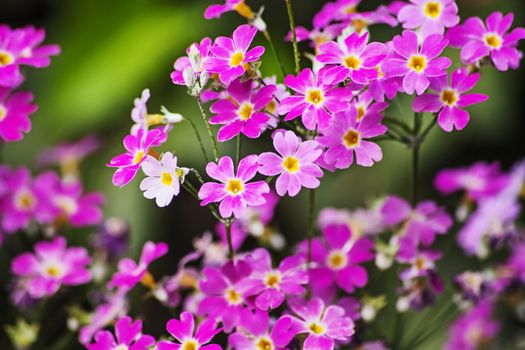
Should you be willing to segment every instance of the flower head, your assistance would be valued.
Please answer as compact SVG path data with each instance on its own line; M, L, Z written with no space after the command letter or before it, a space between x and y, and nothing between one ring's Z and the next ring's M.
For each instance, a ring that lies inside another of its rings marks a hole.
M336 21L347 20L353 13L357 12L357 8L361 1L362 0L337 0L335 1L326 3L320 11L314 16L313 23L314 27L318 28L322 28L331 23L329 22Z
M19 141L23 138L24 134L31 130L31 123L29 116L37 110L37 106L32 104L33 96L30 92L26 92L24 91L11 93L11 89L0 87L0 140L8 142L12 142Z
M214 336L221 332L221 328L217 328L217 322L212 319L206 319L200 323L196 330L194 316L189 312L183 312L180 316L180 320L174 319L169 320L166 326L167 331L177 340L177 343L170 341L160 341L157 345L158 350L222 350L221 346L214 344L208 344Z
M189 87L192 85L187 76L189 74L195 79L200 78L201 74L205 71L204 65L209 56L209 50L212 44L212 40L207 37L201 40L200 43L193 43L187 50L187 56L184 56L177 59L174 65L174 70L171 74L172 82L177 85L185 85Z
M250 20L254 18L254 14L247 4L246 5L245 0L225 0L225 4L214 4L207 7L203 16L208 20L215 18L219 18L223 14L227 12L234 11L238 12L242 16Z
M111 332L104 330L100 331L95 334L95 342L91 344L86 344L87 350L127 349L134 350L147 350L155 344L155 340L152 336L142 333L142 320L133 321L130 317L126 316L119 319L115 325L115 332L116 338Z
M404 28L409 29L419 29L423 37L426 37L433 34L443 34L445 28L455 27L459 22L458 8L454 0L410 0L411 4L408 4L402 8L398 14L398 20L402 23Z

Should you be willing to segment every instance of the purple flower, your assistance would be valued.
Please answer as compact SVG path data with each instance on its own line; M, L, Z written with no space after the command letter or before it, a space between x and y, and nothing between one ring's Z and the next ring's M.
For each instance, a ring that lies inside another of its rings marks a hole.
M286 258L280 263L278 269L273 269L272 264L271 257L267 250L259 248L249 255L246 261L251 265L252 273L243 285L244 295L246 297L256 296L255 301L255 306L259 309L265 311L279 307L285 299L287 295L298 295L304 293L305 288L302 286L308 282L308 275L304 268L304 259L300 256L291 256Z
M315 130L317 126L321 129L328 127L332 118L332 114L338 112L345 110L348 106L351 95L347 89L343 88L336 88L337 85L329 83L324 74L315 75L310 69L305 69L296 76L289 75L285 78L284 82L288 87L297 92L297 95L291 96L281 101L279 108L279 114L283 115L286 114L285 120L288 121L296 118L300 116L305 127L310 130Z
M443 34L445 28L455 27L459 22L458 8L454 0L409 0L413 4L408 4L402 8L398 14L398 18L405 29L414 29L419 28L423 37L426 37L433 34Z
M89 135L75 142L66 142L52 148L45 150L39 154L38 161L40 165L60 164L63 171L63 173L69 174L71 172L78 172L76 168L79 162L99 148L100 142L99 138L93 135Z
M314 27L318 28L322 28L326 26L333 21L338 21L348 19L349 16L354 13L357 12L357 8L361 0L337 0L335 1L326 3L320 11L314 16L313 23Z
M256 92L254 91L252 79L243 83L240 79L232 81L228 88L229 97L216 102L210 107L211 112L217 114L210 119L210 124L223 124L218 133L218 140L221 142L227 141L241 133L250 138L258 138L270 119L270 116L264 112L264 108L272 101L276 88L273 84L263 87Z
M519 41L525 38L525 28L516 28L512 32L507 33L511 26L513 21L513 14L510 13L505 16L500 12L494 12L486 19L486 24L478 17L473 17L466 20L464 24L452 28L447 34L451 46L461 48L461 58L463 62L476 64L484 58L489 57L497 69L501 71L505 71L511 68L516 70L519 66L522 55L516 47Z
M126 316L119 319L115 325L115 332L116 338L111 332L104 330L100 331L95 334L95 342L91 344L86 344L86 349L91 350L127 349L132 350L147 350L155 344L155 340L152 336L142 333L142 321L138 320L133 322L130 317Z
M469 74L467 69L457 69L452 74L450 84L448 83L446 75L430 79L430 87L438 94L424 94L415 98L413 106L414 111L419 112L430 112L435 113L439 112L438 117L438 125L445 131L450 132L455 128L460 131L466 126L470 118L469 113L462 109L472 105L484 102L489 99L487 95L474 93L465 93L472 89L477 83L479 79L479 74Z
M336 114L333 122L327 129L322 130L321 135L316 139L321 146L328 148L324 156L326 163L333 165L339 169L344 169L348 168L353 164L355 151L357 164L368 167L382 160L382 152L380 147L375 143L366 140L370 138L382 135L387 132L387 127L381 124L383 116L377 113L368 115L360 121L358 118L358 110L352 105L347 111L341 112Z
M287 346L296 334L295 325L292 318L288 316L283 316L276 321L270 329L270 318L267 313L259 310L252 312L246 309L242 313L241 322L239 325L240 330L230 335L227 342L236 350L260 350L264 349L279 350L285 350Z
M248 49L252 42L257 32L256 28L249 25L242 25L234 31L232 38L226 37L219 37L215 40L214 44L210 49L211 55L204 64L205 69L209 72L219 74L219 78L225 85L229 85L232 81L244 74L249 67L249 63L259 60L265 50L263 46L258 46L248 51Z
M118 268L118 272L115 273L108 285L109 288L118 287L122 287L128 290L134 287L137 283L142 282L149 287L152 282L151 277L148 273L149 265L154 261L167 254L168 250L168 244L161 242L156 244L156 243L149 241L144 244L138 265L133 259L125 258L119 261Z
M353 33L344 40L344 45L332 41L322 44L319 48L320 54L316 57L319 62L330 65L326 70L325 75L327 81L331 83L339 83L344 81L349 78L353 82L357 84L366 84L371 80L377 78L378 74L376 66L387 57L388 51L384 44L375 42L368 44L368 32L361 35L357 33Z
M33 96L30 92L24 92L26 91L11 93L11 89L0 87L0 140L11 142L19 141L23 138L24 134L31 130L31 123L29 116L39 108L36 105L32 104ZM0 60L1 58L1 49L0 51Z
M179 57L174 64L174 70L171 74L171 78L173 83L177 85L188 85L184 77L185 70L190 69L191 73L196 77L201 75L199 74L204 71L204 64L209 56L209 50L212 44L211 38L206 37L201 40L200 43L195 43L186 50L187 56ZM198 59L196 61L192 61L191 52L193 50L195 50L195 54L198 54Z
M248 183L256 174L259 168L256 155L250 155L240 160L236 175L234 172L234 167L232 159L227 156L220 158L217 164L210 162L206 167L207 174L214 179L220 181L220 183L208 182L202 185L199 191L198 195L201 200L201 207L216 202L220 202L219 209L221 216L225 218L229 217L233 214L235 217L239 217L247 206L257 206L265 203L265 199L262 194L268 193L270 189L267 183L263 181L257 181Z
M346 317L344 309L339 306L331 305L325 308L325 304L321 299L317 298L308 301L298 298L289 303L291 309L296 316L292 318L297 323L297 334L308 334L303 345L303 350L330 350L334 349L335 341L348 342L354 333L354 323L350 317Z
M166 326L167 331L177 340L177 343L169 341L160 341L157 345L157 350L222 350L222 347L216 344L208 344L214 336L221 332L221 328L217 328L217 322L211 319L206 319L200 323L196 330L194 316L189 312L182 312L180 315L180 320L174 319L170 319Z
M123 143L127 152L113 158L106 166L118 168L113 175L112 181L115 186L122 187L131 182L140 168L142 162L146 159L150 149L154 146L158 146L165 141L166 137L165 133L161 130L157 129L146 131L143 129L139 129L136 135L127 135L124 139Z
M431 35L425 38L420 48L417 34L409 30L403 32L402 36L396 36L393 40L393 48L396 55L392 58L388 59L384 66L385 74L390 77L403 77L403 87L406 93L420 95L429 87L430 83L428 78L446 75L446 69L451 65L452 61L447 57L438 57L448 44L448 40L444 39L442 35L436 34Z
M254 15L249 7L244 0L225 0L225 4L221 5L219 4L214 4L207 7L204 14L205 19L209 20L215 18L219 18L223 14L227 12L234 11L238 12L239 14L248 19L252 19Z
M318 178L322 177L323 173L319 166L314 163L320 156L322 152L318 147L318 142L310 140L304 142L291 131L276 133L273 140L273 144L279 155L271 152L267 152L263 153L257 158L260 165L259 172L264 175L271 176L279 175L276 182L276 190L279 195L283 196L287 193L292 197L298 194L302 186L312 189L317 188L320 184Z
M428 251L423 251L412 257L408 259L402 259L402 262L410 264L409 268L401 272L400 276L402 280L409 280L428 276L430 273L434 272L435 268L435 261L439 260L442 256L442 254L438 252Z
M395 98L401 87L402 78L398 77L387 77L384 72L385 72L385 67L388 62L388 58L379 63L376 67L378 73L377 78L369 82L368 91L371 97L376 101L381 102L385 101L385 97L390 100ZM389 51L392 51L391 44L389 47ZM389 58L392 54L390 52Z
M517 279L524 283L525 283L525 243L521 243L513 246L512 249L512 253L509 259L508 264L509 268L516 274Z
M57 237L52 241L42 241L36 244L34 248L35 253L23 253L15 257L12 262L11 267L13 274L29 279L29 293L34 298L40 298L46 296L50 296L56 293L62 285L79 285L87 283L91 280L91 274L87 267L91 260L86 249L79 247L66 248L66 240L62 237Z

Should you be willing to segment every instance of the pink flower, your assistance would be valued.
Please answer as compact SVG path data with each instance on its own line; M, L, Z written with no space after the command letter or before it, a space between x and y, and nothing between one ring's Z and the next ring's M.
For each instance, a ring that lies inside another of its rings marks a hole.
M357 164L368 167L373 165L374 163L382 160L382 152L380 147L375 143L366 140L369 138L382 135L387 132L387 127L381 124L383 117L380 113L369 114L361 120L358 119L358 110L352 105L349 110L336 114L333 123L326 129L322 131L322 135L316 138L320 145L328 148L324 156L326 163L334 165L337 169L345 169L349 167L353 164L354 156L355 151Z
M0 25L0 87L14 87L22 83L23 77L20 71L20 65L26 65L38 68L44 68L50 64L50 56L58 55L61 49L56 45L41 45L45 37L45 31L41 29L36 29L31 26L13 30L9 27L5 25Z
M149 241L144 244L138 265L132 259L126 258L120 260L118 267L119 271L114 274L108 285L109 288L118 287L123 287L128 290L132 288L143 279L148 272L149 265L154 261L167 254L168 250L168 244L161 242L156 244L153 242Z
M243 9L243 8L247 6L243 0L225 0L225 4L222 5L218 4L214 4L207 7L204 14L205 19L209 20L215 18L219 18L223 14L227 12L234 11L239 11Z
M344 45L332 41L322 44L319 48L319 54L316 59L322 63L330 65L325 72L326 80L331 83L337 83L342 82L349 78L353 82L357 84L366 84L371 80L377 78L378 74L376 66L387 57L387 49L384 44L375 42L368 44L368 32L361 35L354 33L344 39Z
M320 11L314 16L313 23L314 27L318 28L322 28L326 26L333 21L338 21L348 19L351 14L357 12L357 8L361 0L338 0L326 3Z
M370 81L368 88L368 92L371 97L376 101L381 102L385 102L385 97L390 100L394 99L401 88L402 77L389 77L385 75L385 68L388 64L388 58L379 63L376 67L378 74L376 79ZM388 45L389 53L390 58L393 54L392 45Z
M103 350L118 349L141 350L148 350L155 344L155 340L152 336L142 333L142 321L138 320L133 322L130 317L126 316L119 319L115 325L115 332L116 338L111 332L104 330L97 332L95 336L95 343L90 344L86 344L87 350Z
M473 17L466 20L464 24L452 28L447 34L451 46L461 48L461 60L467 63L477 63L485 57L490 57L496 68L501 71L506 71L510 68L517 69L519 65L522 55L516 47L519 41L525 38L525 28L516 28L512 32L507 33L511 26L513 21L513 14L510 13L505 16L500 12L494 12L486 19L486 24L478 17Z
M33 96L30 92L16 92L11 94L11 89L0 87L0 139L7 142L19 141L23 138L24 134L31 130L31 123L29 116L38 109L36 105L32 104Z
M235 217L239 217L247 206L257 206L266 203L263 194L270 192L268 184L263 181L259 181L248 183L256 174L259 168L256 155L251 155L244 158L239 162L236 175L234 172L234 167L232 159L227 156L220 158L217 164L211 162L206 166L206 170L209 176L221 182L220 183L210 182L203 184L200 189L198 195L202 201L201 207L216 202L220 202L219 209L221 216L225 218L229 217L233 214Z
M297 92L297 95L291 96L281 101L279 108L279 114L283 115L286 114L285 120L288 121L296 118L300 116L305 127L310 130L315 130L317 127L321 129L328 127L332 118L332 114L345 110L348 106L351 95L347 89L343 88L337 88L337 85L329 83L325 75L321 72L315 76L311 69L305 69L296 76L289 75L285 78L284 82L288 87Z
M60 164L66 168L72 164L77 164L90 154L97 150L100 146L100 142L99 138L93 135L89 135L75 142L66 142L52 148L45 150L39 154L38 159L39 164L42 165Z
M446 69L451 65L452 61L447 57L438 57L447 45L448 41L438 34L431 35L425 38L419 47L417 34L411 31L404 31L402 36L396 36L393 40L393 48L396 55L385 63L384 67L386 75L390 77L403 77L403 87L406 93L413 95L415 91L419 96L429 87L430 83L428 78L446 75Z
M304 142L291 131L277 132L274 137L273 142L275 148L279 154L268 152L263 153L258 157L258 161L261 166L258 171L265 176L274 176L279 175L276 182L276 190L279 195L283 196L287 193L292 197L298 194L302 186L312 189L317 188L320 184L319 178L323 176L323 172L314 162L321 156L322 152L318 147L318 142L310 140Z
M29 279L29 293L34 298L39 298L52 295L56 293L62 285L70 285L74 286L88 283L91 279L91 274L87 267L91 260L86 249L78 247L66 248L66 240L62 237L57 237L52 241L41 241L34 246L35 253L23 253L17 256L13 259L11 267L12 271L15 275Z
M165 141L166 136L162 130L154 129L147 131L143 129L139 129L136 135L127 135L124 139L124 147L126 148L127 152L113 158L106 166L118 168L114 173L112 181L115 186L122 187L132 181L139 169L142 163L147 157L148 153L153 146L158 146Z
M450 85L447 81L447 75L430 79L430 87L438 94L424 94L415 98L413 108L415 112L430 112L435 113L439 112L438 117L438 123L443 130L449 132L455 128L460 131L466 126L470 118L469 114L463 108L488 100L488 95L473 93L465 93L472 89L479 80L479 74L475 74L469 75L467 69L458 69L452 73Z
M220 129L218 133L218 140L221 142L228 141L242 132L246 136L250 138L258 138L270 119L269 115L263 112L265 107L271 102L276 88L273 84L263 87L256 92L254 91L252 79L243 83L240 79L235 79L228 87L229 98L220 100L214 103L210 108L211 112L217 114L210 119L210 124L225 124Z
M325 308L325 304L321 299L317 298L307 301L297 298L289 303L291 309L296 316L292 318L296 324L298 334L307 334L303 347L304 350L333 350L335 345L335 341L348 342L355 332L354 327L354 323L351 318L346 316L344 309L339 306L334 305L330 305Z
M174 319L169 320L166 326L167 331L177 340L177 343L169 341L160 341L157 345L157 350L218 350L222 350L222 347L216 344L208 344L214 336L221 332L221 328L218 328L216 321L209 319L202 321L195 331L195 322L193 314L189 312L182 312L180 316L180 320Z
M413 4L408 4L402 8L398 14L398 20L402 23L404 28L409 29L414 29L419 28L423 37L426 37L433 34L443 34L445 28L455 27L459 22L458 8L454 0L409 0Z
M249 25L242 25L233 32L233 40L228 37L219 37L215 40L214 44L210 49L211 55L205 63L204 66L207 71L211 73L218 73L221 81L228 86L234 80L244 74L250 63L259 60L265 50L263 46L258 46L248 51L248 49L252 42L257 32L256 28Z
M211 38L206 37L201 40L200 43L195 43L186 50L188 56L184 56L177 59L174 65L174 70L171 74L171 78L173 83L177 85L187 85L188 82L184 80L184 70L190 69L191 73L195 76L201 75L199 74L204 71L204 64L209 56L209 50L212 44ZM190 58L191 50L195 50L195 53L198 54L198 60L194 61Z

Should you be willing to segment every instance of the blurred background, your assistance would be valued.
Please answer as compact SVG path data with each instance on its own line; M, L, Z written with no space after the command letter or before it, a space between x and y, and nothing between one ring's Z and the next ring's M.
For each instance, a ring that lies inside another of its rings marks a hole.
M158 112L161 105L192 119L202 127L201 136L205 133L197 107L185 88L173 85L169 77L174 61L181 56L189 45L205 36L229 35L244 20L234 13L228 13L219 20L206 21L201 14L212 1L154 0L0 0L0 22L14 27L32 24L47 29L47 43L58 43L63 53L54 59L50 68L43 70L31 70L24 88L34 91L39 110L33 117L33 130L20 144L9 144L2 150L4 158L11 164L32 164L41 150L66 140L76 140L88 134L97 134L103 141L102 147L82 165L87 191L102 191L107 197L105 215L126 218L131 224L133 256L147 238L169 242L172 253L158 269L172 273L179 257L190 250L192 238L213 227L212 216L190 196L182 195L167 208L158 209L154 202L143 198L137 180L123 189L112 187L111 180L113 170L103 165L122 150L122 139L131 126L130 114L134 98L139 96L144 88L150 88L152 96L148 105L149 112ZM476 90L490 95L489 102L470 108L471 122L464 131L448 134L436 127L423 147L421 167L421 198L438 198L432 187L433 177L440 168L471 164L479 160L500 160L506 169L525 155L523 88L525 68L500 74L492 69L484 70ZM383 142L384 160L371 168L352 167L349 171L327 174L318 193L318 208L328 206L353 208L386 193L408 196L410 153L397 143ZM266 7L264 16L288 72L292 71L292 47L282 40L288 31L288 22L284 2L277 0L266 1L248 0L252 8ZM306 224L306 202L304 194L296 198L284 198L278 207L278 225L290 243L304 236ZM474 15L485 17L494 10L516 13L514 26L525 26L525 2L521 0L457 0L462 19ZM204 164L193 133L187 124L176 124L164 149L175 151L183 165L203 169ZM296 24L310 28L312 17L326 1L317 0L295 0ZM395 34L387 26L378 26L371 29L373 41L389 39ZM261 69L264 75L278 71L268 49ZM391 115L408 119L411 100L406 99L401 108L391 108ZM263 147L260 142L246 141L243 146L244 153L260 152ZM364 0L361 9L372 9L385 1ZM220 145L223 153L233 149L233 145ZM452 50L446 53L455 59L458 50ZM256 39L262 45L266 44L261 36ZM441 243L450 248L452 240Z

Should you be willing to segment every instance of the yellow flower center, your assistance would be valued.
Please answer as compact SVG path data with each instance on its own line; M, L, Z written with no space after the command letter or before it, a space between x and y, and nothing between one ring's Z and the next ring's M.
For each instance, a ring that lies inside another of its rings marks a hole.
M316 48L320 46L322 44L327 42L331 40L330 36L327 36L329 35L322 33L324 34L319 34L313 37L312 40L315 44Z
M366 113L366 110L364 106L361 105L357 107L357 121L359 121L363 118Z
M0 51L0 67L3 66L5 66L11 64L14 60L13 56L9 53L5 51Z
M361 64L361 61L354 55L352 55L345 58L344 59L344 65L348 68L352 70L355 70L359 68Z
M380 65L376 66L376 69L378 74L378 78L382 78L384 77L384 73L382 71L380 66L378 66Z
M277 102L274 100L273 100L269 102L269 103L265 108L267 112L271 114L275 114L275 113L277 109Z
M418 270L423 270L425 266L425 260L423 258L419 257L418 257L415 262L415 265Z
M236 195L242 192L244 189L243 183L238 179L229 179L226 185L226 190L231 193L231 194Z
M446 89L442 91L440 100L445 104L446 104L449 106L454 106L458 100L458 97L455 91L450 89Z
M427 62L425 57L420 55L415 55L410 58L408 66L412 69L418 73L422 72L427 66Z
M351 129L347 131L347 132L343 137L343 141L344 145L348 148L353 148L359 144L360 140L360 135L358 131L353 129Z
M315 335L322 335L325 331L325 326L319 323L315 322L311 322L308 327Z
M198 345L196 341L194 340L186 340L182 345L180 349L183 350L198 350Z
M290 156L289 156L285 158L282 164L283 166L288 172L293 173L297 172L299 169L299 161L296 157Z
M36 200L32 193L27 190L22 190L15 198L15 205L19 210L28 211L32 210L35 206L36 204Z
M245 102L239 107L237 113L242 120L245 121L251 118L252 114L254 110L254 106L251 103Z
M249 6L243 1L241 1L236 5L234 6L234 10L243 17L249 20L250 20L254 19L255 15Z
M148 271L146 271L140 282L142 285L150 289L153 289L155 286L155 280L152 274Z
M322 91L318 89L310 89L312 90L308 90L306 96L306 101L312 104L317 105L321 104L323 102L324 98Z
M166 186L171 186L173 182L173 176L169 173L167 172L163 172L161 176L161 182Z
M440 2L435 2L431 1L431 2L426 3L424 10L425 15L429 17L430 18L435 19L439 17L441 15L442 11L442 6Z
M338 251L334 251L329 254L329 255L327 259L327 264L330 268L334 270L338 270L342 269L346 266L348 261L347 256L342 252Z
M141 162L144 156L144 152L142 151L138 151L135 155L133 159L133 164L137 164Z
M245 57L243 52L237 51L239 52L235 52L231 57L230 65L233 67L236 67L240 65L243 61Z
M7 110L4 106L0 105L0 122L4 120L3 119L7 116Z
M256 348L259 350L272 350L274 349L273 342L269 339L265 337L261 337L257 342L256 344Z
M59 266L55 265L51 265L47 267L45 271L46 272L48 276L55 278L61 277L63 273L61 268Z
M364 29L368 27L368 23L363 19L361 18L357 18L352 20L352 25L354 26L355 30L357 33L361 33Z
M264 284L270 288L277 288L279 285L281 281L281 275L278 271L275 271L267 273L264 282Z
M502 43L502 39L496 34L487 34L485 37L485 42L488 47L492 49L497 49L501 48Z
M346 7L342 9L343 14L352 14L356 12L357 8L355 5L351 5Z
M242 303L243 299L242 300L242 295L234 290L233 288L228 288L225 294L225 298L228 303L232 305L238 305Z

